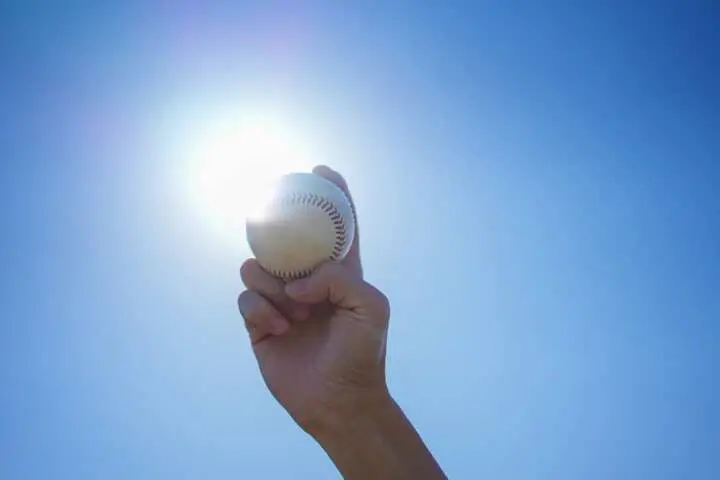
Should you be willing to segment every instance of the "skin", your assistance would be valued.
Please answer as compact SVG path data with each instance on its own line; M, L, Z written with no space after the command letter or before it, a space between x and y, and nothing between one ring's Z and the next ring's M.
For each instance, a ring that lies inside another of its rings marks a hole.
M241 266L241 276L246 288L239 296L238 302L262 376L269 390L300 427L320 444L345 479L446 479L444 473L388 390L385 372L386 347L390 313L389 302L384 294L364 280L359 248L358 234L350 251L342 262L322 265L309 277L288 284L264 271L255 259L249 259ZM320 165L314 172L334 182L351 198L346 182L339 173Z

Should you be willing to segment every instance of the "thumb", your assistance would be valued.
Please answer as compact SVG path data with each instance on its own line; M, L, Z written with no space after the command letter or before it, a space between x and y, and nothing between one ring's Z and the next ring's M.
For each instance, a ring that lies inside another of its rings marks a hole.
M288 283L285 288L288 296L301 303L309 304L330 303L339 309L350 311L362 320L370 322L380 327L386 327L389 319L389 303L386 296L373 286L366 282L345 265L340 263L329 262L324 264L317 269L308 277Z

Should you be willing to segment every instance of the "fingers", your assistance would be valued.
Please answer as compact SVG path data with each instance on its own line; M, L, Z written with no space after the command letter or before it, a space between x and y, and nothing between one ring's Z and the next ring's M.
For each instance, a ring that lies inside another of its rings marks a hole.
M249 259L243 263L240 270L241 278L247 289L258 293L270 301L280 312L294 320L305 320L309 315L309 306L295 302L288 297L284 289L285 283L280 279L266 272L255 259Z
M318 304L326 301L341 309L350 310L362 319L382 327L386 327L389 317L389 303L387 299L380 291L357 276L349 266L331 262L321 266L310 276L287 284L285 290L290 298L306 304Z
M312 172L323 177L329 180L334 183L340 188L344 191L347 196L350 197L350 192L346 181L342 175L328 166L324 165L319 165L315 167Z
M256 292L250 291L243 291L238 298L238 308L245 321L245 324L251 339L252 344L256 344L271 335L281 335L289 329L290 325L287 319L266 299Z
M342 263L345 263L362 276L362 267L359 243L359 234L357 222L357 214L352 196L348 187L347 183L340 173L323 164L313 169L313 173L328 179L342 189L350 201L355 217L356 224L354 240L348 253Z

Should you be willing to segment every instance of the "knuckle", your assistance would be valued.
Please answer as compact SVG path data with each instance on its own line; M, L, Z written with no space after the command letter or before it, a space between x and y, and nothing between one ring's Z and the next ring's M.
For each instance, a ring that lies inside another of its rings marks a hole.
M237 300L237 304L241 314L245 317L248 313L248 311L252 304L253 293L247 290L241 292L238 296Z
M246 288L259 293L269 298L278 299L282 297L284 292L282 284L280 280L273 277L263 269L254 258L245 262L241 268L241 276Z
M374 286L370 285L373 308L377 315L386 321L389 319L391 312L391 307L390 302L387 296L382 292Z
M242 281L247 285L252 277L257 265L257 260L250 258L243 262L240 268L240 273Z
M268 303L258 294L252 291L246 290L239 295L238 300L238 306L241 314L246 321L251 320L256 321L272 312L272 309Z

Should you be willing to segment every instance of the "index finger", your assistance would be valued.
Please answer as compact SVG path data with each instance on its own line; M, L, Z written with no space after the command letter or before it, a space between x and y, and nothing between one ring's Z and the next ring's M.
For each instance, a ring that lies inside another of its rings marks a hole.
M258 293L270 301L274 307L293 320L304 320L308 317L309 313L307 306L298 303L289 298L284 290L285 284L282 280L271 275L262 268L256 259L250 258L243 263L240 269L241 278L247 289Z
M323 177L337 185L346 195L350 203L355 219L355 233L353 241L348 253L341 263L345 264L361 277L363 273L360 253L359 238L359 230L356 207L346 181L342 175L338 172L325 165L320 165L313 168L313 173Z

